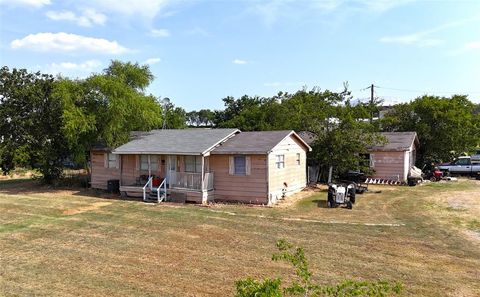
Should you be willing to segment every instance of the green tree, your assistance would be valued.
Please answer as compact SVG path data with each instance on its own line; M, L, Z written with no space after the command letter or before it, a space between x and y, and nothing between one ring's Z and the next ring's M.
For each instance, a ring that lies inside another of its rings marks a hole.
M449 98L433 96L422 96L409 103L400 104L395 106L382 122L382 126L385 131L416 131L419 137L420 145L417 154L417 164L419 167L432 162L447 161L463 153L467 153L471 151L480 144L480 115L474 113L476 106L465 96L455 95Z
M142 66L128 62L112 61L109 67L99 74L95 74L83 80L76 80L62 79L56 82L54 95L63 102L63 124L62 129L70 149L74 156L77 163L86 164L88 153L92 146L98 142L103 143L110 147L115 147L128 141L130 132L135 130L146 131L156 128L160 128L162 124L162 109L154 96L145 94L144 90L154 78L147 65Z
M43 179L48 183L61 176L62 161L68 153L65 146L65 140L61 132L62 120L62 103L53 96L54 79L51 75L43 74L39 72L31 73L24 69L14 69L10 71L8 67L2 67L0 71L0 146L2 169L6 172L14 167L15 163L23 166L28 163L37 167L43 175Z

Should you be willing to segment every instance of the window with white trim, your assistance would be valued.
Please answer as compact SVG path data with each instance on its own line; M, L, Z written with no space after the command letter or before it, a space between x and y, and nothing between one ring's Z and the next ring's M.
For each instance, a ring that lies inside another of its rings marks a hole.
M372 154L367 153L365 154L360 154L361 159L360 160L360 165L365 167L374 168L374 155Z
M246 175L246 157L244 156L234 156L234 174L237 175Z
M276 155L276 167L279 169L285 168L285 155L281 154L283 155Z
M148 155L140 155L140 170L146 170L150 169L148 167Z
M117 166L117 156L114 154L110 153L109 152L107 157L108 159L108 168L116 168Z
M201 168L202 162L201 156L185 156L185 172L194 172L199 173L201 172Z
M150 165L151 171L157 171L158 169L158 164L159 160L158 155L150 155Z
M300 153L296 153L296 163L297 165L301 165L301 154Z

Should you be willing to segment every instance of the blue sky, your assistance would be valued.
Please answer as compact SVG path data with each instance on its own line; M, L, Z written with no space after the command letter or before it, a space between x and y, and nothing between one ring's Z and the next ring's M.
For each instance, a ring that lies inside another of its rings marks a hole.
M255 95L270 96L280 91L294 92L304 86L341 91L344 80L348 82L355 98L367 98L370 92L363 89L373 83L378 86L375 94L389 102L407 101L425 93L448 96L453 92L466 93L475 102L480 102L480 0L463 1L367 0L279 1L264 1L246 0L240 1L138 0L134 1L112 0L0 0L0 63L9 67L24 68L73 77L84 77L107 67L111 59L148 63L156 78L148 91L156 96L169 97L175 104L188 110L204 108L223 108L221 99L227 96Z

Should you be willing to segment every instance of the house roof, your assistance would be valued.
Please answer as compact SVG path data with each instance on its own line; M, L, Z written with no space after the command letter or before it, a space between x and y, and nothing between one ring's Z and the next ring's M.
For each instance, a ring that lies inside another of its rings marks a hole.
M310 146L292 130L283 130L281 131L269 131L247 132L242 132L234 137L223 143L217 147L212 151L212 154L267 154L280 142L284 139L292 135L300 141L304 145L307 150L311 150Z
M371 151L405 151L409 150L412 145L419 146L419 141L416 132L383 132L379 133L386 138L388 142L383 145L374 146L368 149Z
M176 129L154 130L148 132L136 133L132 134L132 140L129 142L117 148L112 152L115 154L172 154L195 155L205 154L213 149L217 145L239 132L239 129L214 129L192 128L190 129Z
M301 137L304 141L305 142L309 145L310 145L315 141L317 137L316 136L313 132L305 131L301 131L297 133L299 137Z

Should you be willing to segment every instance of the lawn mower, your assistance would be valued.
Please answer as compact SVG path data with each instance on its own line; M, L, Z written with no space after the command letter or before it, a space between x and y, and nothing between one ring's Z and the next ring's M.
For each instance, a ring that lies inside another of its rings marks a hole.
M354 183L348 184L335 184L331 183L333 184L329 184L328 192L327 205L329 208L333 208L343 204L349 209L352 209L354 202L355 204L355 200L356 192Z

